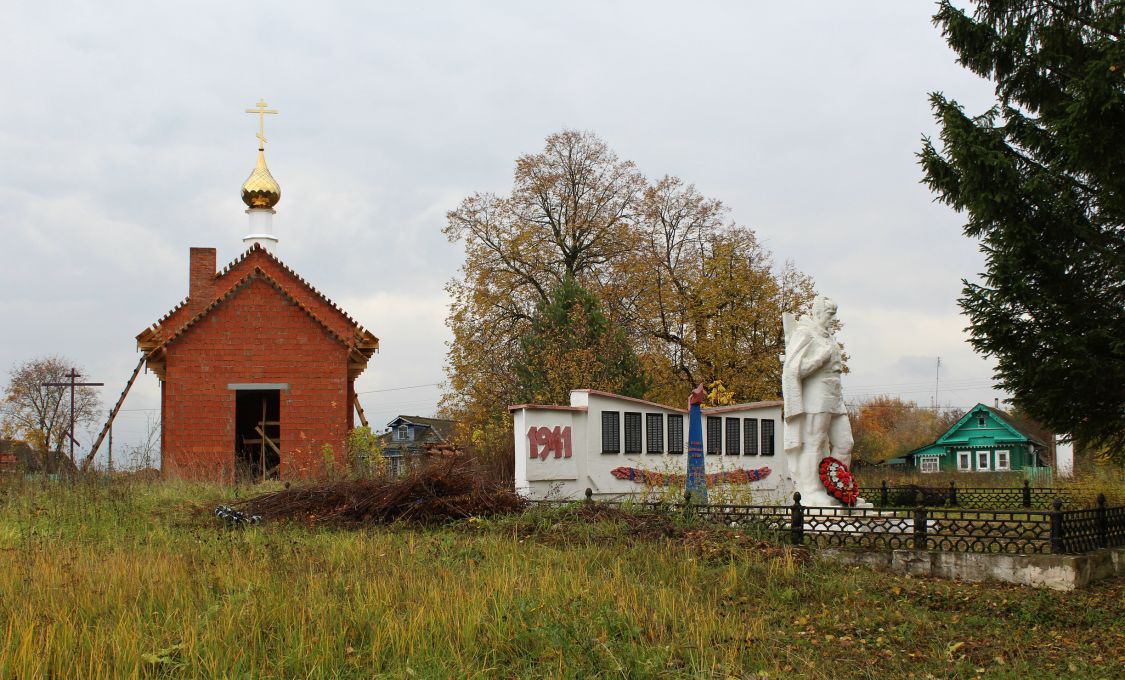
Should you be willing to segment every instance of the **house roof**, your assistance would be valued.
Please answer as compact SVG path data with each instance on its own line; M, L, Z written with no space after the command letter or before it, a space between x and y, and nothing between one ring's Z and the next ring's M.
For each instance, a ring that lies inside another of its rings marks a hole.
M452 436L456 424L453 420L415 416L400 415L388 423L387 427L393 427L401 421L406 423L425 426L433 429L443 440L448 439Z
M75 470L75 466L64 453L57 451L52 451L43 455L42 465L40 457L29 444L21 440L5 439L0 439L0 455L4 460L4 467L11 466L30 472L62 473Z
M1003 427L1014 435L1013 439L1030 442L1043 446L1043 442L1033 435L1025 431L1017 421L1004 411L979 403L971 409L937 440L937 443L944 443L948 438L950 434L954 433L973 417L973 414L983 410L993 415Z
M945 449L935 441L931 443L921 446L902 455L902 458L908 458L920 454L930 449L937 449L931 453L934 455L941 455L945 453Z
M349 371L353 378L364 369L370 356L379 348L379 339L364 328L341 308L259 244L254 244L214 276L210 298L190 307L186 297L151 326L136 336L138 346L145 354L149 368L162 375L166 347L255 279L261 279L277 290L288 300L296 305L331 336L349 348Z
M1000 418L1009 426L1014 429L1032 442L1044 447L1047 444L1027 429L1027 425L1007 412L982 404L980 405L997 415Z
M977 405L970 409L953 425L943 433L933 442L917 448L905 455L912 456L932 447L942 446L954 443L951 436L963 427L979 411L983 410L993 415L998 423L1012 435L1011 437L995 439L995 443L1015 441L1026 441L1041 446L1045 446L1041 439L1026 431L1025 427L1008 413L979 402Z

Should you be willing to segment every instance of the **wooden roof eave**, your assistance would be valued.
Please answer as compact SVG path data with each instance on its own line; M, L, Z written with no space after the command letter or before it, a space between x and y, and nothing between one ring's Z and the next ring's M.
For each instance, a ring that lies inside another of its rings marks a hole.
M146 366L148 370L152 372L162 381L165 379L166 355L166 350L164 345L159 345L155 347L148 349L141 348L145 357Z
M367 349L359 347L353 345L349 350L348 361L348 367L349 379L353 380L363 373L367 366L370 358L375 351L372 349Z
M364 352L369 356L373 353L379 351L379 339L371 333L361 327L357 327L356 331L354 344L356 348Z

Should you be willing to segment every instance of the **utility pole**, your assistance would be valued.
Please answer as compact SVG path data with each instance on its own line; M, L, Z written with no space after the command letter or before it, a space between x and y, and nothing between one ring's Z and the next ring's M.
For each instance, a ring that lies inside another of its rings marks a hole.
M82 386L103 386L105 383L83 382L76 382L77 378L84 377L73 368L64 377L69 378L69 382L52 382L42 383L42 386L49 387L59 386L64 387L69 387L70 391L70 414L69 437L69 456L73 466L75 462L74 454L75 434L74 430L75 420L75 388Z
M936 360L935 377L935 382L934 405L935 413L938 409L940 404L939 397L940 370L941 364L941 359L939 355Z

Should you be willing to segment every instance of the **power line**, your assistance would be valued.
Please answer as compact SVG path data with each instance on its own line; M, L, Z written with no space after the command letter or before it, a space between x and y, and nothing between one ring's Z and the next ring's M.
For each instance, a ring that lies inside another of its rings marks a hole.
M374 393L398 391L431 387L440 387L442 383L430 383L426 384L386 388L357 392L357 394L370 394Z
M936 406L917 404L906 404L902 405L884 404L872 404L864 402L847 402L847 405L858 410L881 409L896 409L903 408L908 409L931 410L935 411L956 409L969 410L978 404L966 405L948 405Z
M915 382L891 383L880 383L872 384L852 385L853 388L871 389L889 387L931 387L933 383L929 381L917 381ZM971 379L947 380L946 385L985 384L991 384L992 381L988 379L970 378Z

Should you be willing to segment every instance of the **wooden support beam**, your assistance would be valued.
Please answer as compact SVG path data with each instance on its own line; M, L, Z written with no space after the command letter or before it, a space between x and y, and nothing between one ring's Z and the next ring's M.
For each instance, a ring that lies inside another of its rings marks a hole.
M255 427L255 431L262 437L263 455L263 461L264 459L264 448L267 444L280 458L281 453L279 448L275 442L264 432L262 427L260 425ZM255 440L256 444L259 440Z
M369 427L369 425L364 412L357 395L353 395L353 400L354 406L359 417L361 425L364 427Z
M106 422L94 443L90 451L82 461L80 468L82 472L86 472L90 466L100 445L110 430L114 420L121 408L126 397L145 363L146 357L142 354L123 391L111 411Z
M265 480L265 464L266 442L265 426L267 413L267 402L264 397L261 404L262 412L261 424L255 428L263 438L260 451L260 459L262 475L262 480Z

